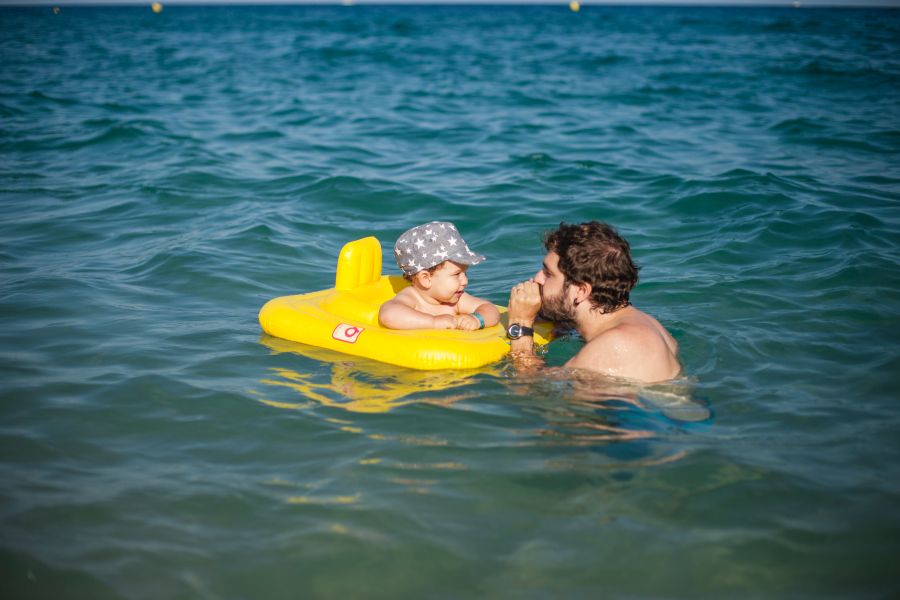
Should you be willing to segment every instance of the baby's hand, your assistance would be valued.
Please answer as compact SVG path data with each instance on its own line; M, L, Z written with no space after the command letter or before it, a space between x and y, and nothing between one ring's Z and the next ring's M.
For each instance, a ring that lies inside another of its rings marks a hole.
M457 317L450 315L440 315L438 316L434 316L434 329L457 329Z
M470 314L456 315L456 329L470 331L480 329L481 323L477 318Z

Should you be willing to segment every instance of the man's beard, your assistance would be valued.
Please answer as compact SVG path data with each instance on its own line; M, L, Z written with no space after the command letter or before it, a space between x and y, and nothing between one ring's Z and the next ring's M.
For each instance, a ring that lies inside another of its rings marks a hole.
M542 292L542 305L539 314L542 318L555 323L563 327L575 328L575 307L567 302L566 292L567 285L560 294L552 297L545 296Z

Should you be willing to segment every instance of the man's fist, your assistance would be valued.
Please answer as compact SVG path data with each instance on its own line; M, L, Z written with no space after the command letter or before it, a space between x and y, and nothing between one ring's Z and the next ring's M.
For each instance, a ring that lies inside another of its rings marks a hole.
M541 289L540 285L532 280L529 280L518 284L513 287L510 294L509 307L509 323L519 323L528 326L532 325L541 307Z

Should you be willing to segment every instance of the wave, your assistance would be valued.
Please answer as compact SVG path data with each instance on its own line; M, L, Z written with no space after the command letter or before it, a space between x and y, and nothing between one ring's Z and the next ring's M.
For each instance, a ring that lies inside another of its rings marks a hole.
M797 135L816 134L826 130L828 128L819 121L809 118L801 117L786 119L778 122L770 127L770 130L788 135Z
M804 117L783 120L770 127L772 131L781 134L785 142L815 146L825 149L840 149L858 152L889 154L897 152L900 147L900 135L895 131L860 131L850 132L837 130L837 126L852 127L852 124L840 124L818 121ZM865 124L866 129L870 128Z
M263 130L259 131L251 131L239 133L230 132L221 135L218 139L225 142L235 142L239 143L252 142L260 142L280 139L285 137L285 134L279 131L271 130Z

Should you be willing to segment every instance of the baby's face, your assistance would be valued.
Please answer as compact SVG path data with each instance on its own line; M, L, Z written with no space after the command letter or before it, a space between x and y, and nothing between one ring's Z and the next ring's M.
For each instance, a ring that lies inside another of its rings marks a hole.
M443 303L456 304L460 299L466 287L468 281L466 273L468 266L448 260L443 263L432 275L432 284L428 292L431 297Z

